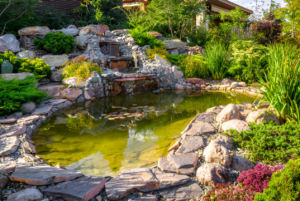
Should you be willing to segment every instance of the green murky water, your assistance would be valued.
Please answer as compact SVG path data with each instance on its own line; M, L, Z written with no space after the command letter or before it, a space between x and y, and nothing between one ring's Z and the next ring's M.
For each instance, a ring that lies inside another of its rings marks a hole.
M238 93L206 92L196 92L187 94L183 92L168 92L160 94L146 93L130 96L124 95L87 102L82 105L79 105L54 116L46 123L42 124L38 131L32 136L32 140L35 142L38 154L47 162L52 165L59 165L82 172L87 175L113 176L119 174L122 170L126 169L142 167L149 167L157 164L157 159L166 155L168 148L180 134L192 119L199 113L203 112L210 107L232 103L236 104L254 101L253 97Z

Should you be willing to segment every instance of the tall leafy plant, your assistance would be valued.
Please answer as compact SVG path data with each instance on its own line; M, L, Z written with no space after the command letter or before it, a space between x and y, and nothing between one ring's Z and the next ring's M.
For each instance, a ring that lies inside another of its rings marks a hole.
M268 62L269 70L262 79L260 77L260 83L264 88L262 91L265 100L269 102L279 118L281 122L286 121L296 121L300 122L300 112L299 108L300 102L300 57L299 50L294 46L290 44L276 44L269 47L270 49L270 54Z
M153 36L147 33L148 28L143 28L140 26L138 26L130 30L130 33L131 35L134 39L138 46L150 45L151 47L152 48L156 47L160 47L164 46L165 43L159 40L158 40Z
M208 70L210 73L213 79L217 80L218 79L223 79L225 76L227 72L228 67L230 66L231 60L229 60L230 54L230 49L226 48L225 44L219 41L215 42L211 42L207 44L205 50L206 50L205 54L204 54L207 65Z

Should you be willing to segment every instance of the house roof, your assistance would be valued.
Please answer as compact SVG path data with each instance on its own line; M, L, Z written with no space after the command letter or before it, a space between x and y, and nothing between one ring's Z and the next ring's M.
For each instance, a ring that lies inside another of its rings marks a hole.
M226 0L207 0L206 2L212 5L218 6L228 10L232 10L236 8L234 7L238 7L246 13L249 15L254 13L253 12L252 10L251 10L238 5L230 1Z

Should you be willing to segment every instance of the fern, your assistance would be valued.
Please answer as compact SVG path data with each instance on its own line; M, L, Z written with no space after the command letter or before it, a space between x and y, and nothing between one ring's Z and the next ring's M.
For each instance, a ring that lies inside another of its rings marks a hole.
M130 33L132 37L135 41L137 45L141 46L150 45L152 49L153 48L156 47L160 47L164 46L165 43L159 40L158 40L153 36L148 34L147 32L147 28L143 28L139 26L138 26L133 29L130 30Z

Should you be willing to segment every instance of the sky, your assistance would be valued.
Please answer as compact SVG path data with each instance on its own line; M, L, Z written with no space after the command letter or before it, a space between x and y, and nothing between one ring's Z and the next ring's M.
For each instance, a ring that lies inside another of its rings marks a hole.
M228 0L230 1L244 7L254 11L254 10L253 6L255 5L255 1L253 0ZM265 8L269 8L269 3L270 5L271 0L259 0L259 5L261 5L261 1L264 1L264 6L261 8L267 9ZM275 0L276 3L280 3L282 7L283 6L285 5L284 0Z

